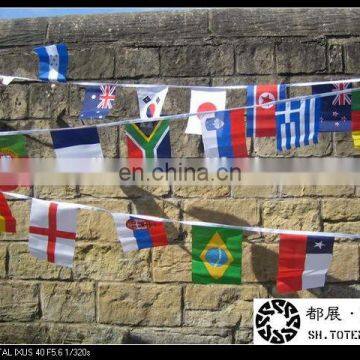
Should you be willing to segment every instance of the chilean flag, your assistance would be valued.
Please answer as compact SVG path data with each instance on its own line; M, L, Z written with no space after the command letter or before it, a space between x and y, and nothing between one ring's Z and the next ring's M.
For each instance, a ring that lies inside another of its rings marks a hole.
M139 218L131 215L119 213L112 213L116 225L118 238L122 245L124 252L128 252L133 250L137 250L154 247L168 245L168 239L163 221L156 221Z
M247 137L267 137L276 136L276 128L275 105L268 105L267 103L286 98L286 85L249 85L247 88L247 106L262 105L260 106L247 109L246 117L247 121Z
M231 158L244 157L248 157L246 145L244 109L239 109L237 110L228 110L215 112L213 117L204 117L201 119L202 129L202 137L204 145L205 155L206 158L222 157Z
M280 237L279 260L278 265L277 288L279 293L284 293L295 292L299 290L316 288L325 286L326 275L332 259L334 237L293 235L281 234Z

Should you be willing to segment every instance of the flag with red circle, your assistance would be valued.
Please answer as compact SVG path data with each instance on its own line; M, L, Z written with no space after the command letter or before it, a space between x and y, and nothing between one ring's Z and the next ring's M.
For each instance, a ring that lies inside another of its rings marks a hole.
M193 134L202 135L202 120L205 120L209 118L213 118L216 111L223 110L226 108L226 90L209 89L207 90L198 90L194 89L191 90L190 113L194 113L212 111L213 113L206 114L202 115L194 115L189 117L185 133L189 134Z

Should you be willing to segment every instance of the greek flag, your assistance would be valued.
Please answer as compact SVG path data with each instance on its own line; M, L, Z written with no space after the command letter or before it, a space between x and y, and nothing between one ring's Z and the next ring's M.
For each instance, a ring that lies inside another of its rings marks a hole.
M312 98L304 100L288 101L284 103L277 104L276 111L276 125L277 147L278 151L290 150L293 147L298 147L318 143L318 139L321 99Z
M34 49L34 52L38 55L39 59L39 79L45 81L51 81L66 82L66 76L68 64L68 50L66 44L58 44L56 45L42 46Z

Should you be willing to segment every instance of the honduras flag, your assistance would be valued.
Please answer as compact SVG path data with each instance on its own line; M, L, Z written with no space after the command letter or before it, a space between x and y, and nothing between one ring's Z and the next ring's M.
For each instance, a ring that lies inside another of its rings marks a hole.
M103 158L98 132L96 127L92 127L88 128L82 128L69 130L59 131L51 131L51 138L52 136L54 150L57 158Z
M243 157L247 157L247 153L245 131L245 114L243 109L237 110L228 110L215 112L212 114L201 116L202 136L205 153L205 157L209 158L220 157L232 158Z
M34 52L38 55L39 59L39 79L45 81L49 81L66 82L66 76L68 65L68 50L66 44L58 44L56 45L42 46L34 49Z
M135 217L127 214L117 213L113 213L112 215L116 225L118 238L122 245L124 253L125 252L160 246L168 245L168 239L163 221L154 221Z
M317 144L318 142L320 111L321 104L318 98L310 98L312 99L289 101L277 104L276 109L276 115L277 147L278 151L290 150L293 147L297 147L309 145L312 143Z

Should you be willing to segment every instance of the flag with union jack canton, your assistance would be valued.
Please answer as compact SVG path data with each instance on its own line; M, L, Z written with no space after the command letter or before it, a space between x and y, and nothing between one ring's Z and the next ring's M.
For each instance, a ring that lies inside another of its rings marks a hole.
M351 93L340 93L333 96L322 97L319 100L321 104L320 115L320 121L319 132L342 132L351 131L351 111L352 97ZM352 83L340 83L336 84L316 85L312 86L312 93L317 94L340 91L352 88Z
M113 108L116 96L116 86L106 85L101 85L99 86L93 86L85 88L85 96L82 110L80 114L80 119L102 119L106 117L109 113L112 108Z

